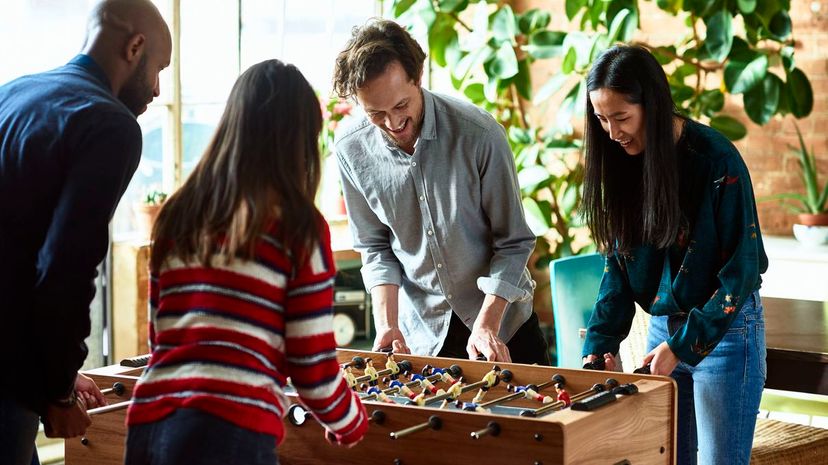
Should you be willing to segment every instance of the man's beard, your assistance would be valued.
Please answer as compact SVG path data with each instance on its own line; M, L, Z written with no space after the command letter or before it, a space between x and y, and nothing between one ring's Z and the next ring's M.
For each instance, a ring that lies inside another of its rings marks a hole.
M151 101L154 91L153 87L146 82L147 56L143 54L136 69L129 79L123 86L118 94L118 98L136 117L142 113L146 105Z

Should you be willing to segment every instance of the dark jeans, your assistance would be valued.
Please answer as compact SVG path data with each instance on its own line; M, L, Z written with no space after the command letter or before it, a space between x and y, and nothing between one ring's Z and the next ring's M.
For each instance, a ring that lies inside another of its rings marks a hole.
M532 364L551 366L551 360L547 342L540 328L537 315L533 312L531 316L518 330L507 345L513 363ZM464 359L468 358L466 347L471 332L457 315L452 313L450 325L444 344L437 356Z
M38 414L24 406L10 396L5 394L0 396L0 464L7 465L39 465L35 443L39 422Z
M126 444L125 465L178 465L182 464L215 465L239 464L252 465L277 465L278 461L275 450L275 440L273 436L248 430L200 410L184 408L157 422L131 426L128 430Z

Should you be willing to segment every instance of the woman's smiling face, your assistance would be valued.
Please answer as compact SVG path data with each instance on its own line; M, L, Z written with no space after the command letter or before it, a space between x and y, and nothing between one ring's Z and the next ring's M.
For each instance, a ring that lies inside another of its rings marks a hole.
M645 117L642 105L628 102L625 95L607 88L602 88L589 92L589 97L594 109L594 113L600 122L602 127L612 140L620 144L628 155L637 155L643 153L645 146Z

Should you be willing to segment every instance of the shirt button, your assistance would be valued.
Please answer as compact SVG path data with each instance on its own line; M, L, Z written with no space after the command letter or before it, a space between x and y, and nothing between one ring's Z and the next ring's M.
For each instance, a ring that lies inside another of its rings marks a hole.
M437 264L437 268L440 269L442 268L442 264Z
M423 201L424 200L424 196L420 195L422 196L419 196L419 200Z
M433 235L433 231L432 230L428 230L427 233L429 236Z
M412 162L411 165L411 166L415 166L418 164L416 162Z
M447 297L447 299L452 299L453 297L452 293L451 295L450 293Z

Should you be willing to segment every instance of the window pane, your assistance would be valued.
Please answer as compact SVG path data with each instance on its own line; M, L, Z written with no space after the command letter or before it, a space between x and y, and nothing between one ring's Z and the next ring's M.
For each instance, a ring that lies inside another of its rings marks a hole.
M136 214L136 205L141 203L144 197L153 190L162 190L163 172L163 164L162 157L168 130L168 109L164 106L150 106L145 113L138 118L143 134L143 150L141 160L133 178L119 204L113 221L114 239L119 240L141 231L141 227Z
M239 72L238 25L238 3L224 0L181 0L181 70L182 102L187 103L224 103Z
M183 106L182 120L183 142L182 181L186 179L200 159L212 136L224 109L224 104L206 104L204 105L187 105Z
M86 32L86 24L87 14L94 2L87 0L16 0L11 2L3 2L0 16L0 85L23 75L49 70L63 65L80 51Z

